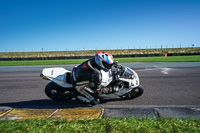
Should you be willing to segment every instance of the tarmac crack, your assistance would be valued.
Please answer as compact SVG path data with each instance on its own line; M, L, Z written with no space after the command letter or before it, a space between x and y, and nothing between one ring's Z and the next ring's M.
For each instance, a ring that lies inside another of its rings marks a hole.
M155 108L153 108L154 113L156 117L156 118L160 119L161 117L158 110Z

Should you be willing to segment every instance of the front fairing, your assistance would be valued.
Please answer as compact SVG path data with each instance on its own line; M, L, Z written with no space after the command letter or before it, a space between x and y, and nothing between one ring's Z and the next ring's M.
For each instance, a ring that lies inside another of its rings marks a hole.
M115 98L117 96L122 96L127 93L131 91L133 89L139 86L139 79L138 75L135 71L128 67L124 66L123 65L124 69L124 71L121 75L120 73L119 81L122 82L127 82L128 84L128 86L122 86L122 88L119 88L119 91L109 94L104 94L100 95L100 97L105 98L110 97L108 98L112 97ZM102 83L101 85L103 86L107 86L112 81L113 77L111 73L111 70L110 72L106 72L102 71ZM110 82L105 82L108 81Z
M132 88L133 88L139 85L139 79L138 75L135 71L128 67L124 66L125 69L123 73L120 77L120 81L121 80L128 82L129 82L129 87Z

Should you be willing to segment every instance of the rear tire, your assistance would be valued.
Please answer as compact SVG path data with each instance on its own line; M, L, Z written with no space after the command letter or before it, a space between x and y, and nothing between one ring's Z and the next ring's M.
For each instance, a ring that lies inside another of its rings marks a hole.
M73 97L72 92L71 94L71 89L67 89L60 86L53 82L51 82L47 84L45 88L45 92L48 97L56 101L68 101L72 99Z
M133 90L122 96L120 97L123 99L132 99L136 98L140 96L144 93L144 87L141 85L137 86L139 87L133 89Z

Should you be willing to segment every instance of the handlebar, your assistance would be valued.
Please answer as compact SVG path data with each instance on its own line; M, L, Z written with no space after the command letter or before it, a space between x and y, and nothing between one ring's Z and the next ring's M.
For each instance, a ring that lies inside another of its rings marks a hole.
M115 61L113 67L116 69L112 70L113 76L114 74L114 79L117 80L119 80L119 76L120 78L121 74L122 76L125 70L124 66L123 66L117 63L119 62Z

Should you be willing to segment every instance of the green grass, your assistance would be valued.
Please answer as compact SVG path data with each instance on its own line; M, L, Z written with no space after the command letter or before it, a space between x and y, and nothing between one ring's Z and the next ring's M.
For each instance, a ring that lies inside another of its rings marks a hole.
M55 133L59 132L60 133L82 132L93 133L102 133L111 132L116 133L114 132L125 133L123 132L130 133L137 132L142 133L146 132L150 133L167 132L181 132L196 133L200 132L200 120L194 119L187 119L165 118L160 119L152 118L136 118L131 117L127 118L105 118L101 119L87 120L88 119L77 121L79 120L74 120L70 122L68 122L64 119L55 120L51 119L33 120L4 120L0 121L0 132L3 133L28 133L26 132L35 133L51 133L49 132Z
M200 62L200 55L196 55L198 56L173 56L163 57L165 56L159 57L142 57L126 58L119 58L115 59L118 60L120 62Z
M173 56L163 57L140 57L122 58L116 58L114 59L120 62L118 63L127 62L200 62L200 55L195 55L197 56ZM53 65L70 64L79 64L87 60L88 59L68 59L64 60L40 60L22 61L0 61L0 66L15 66L32 65Z
M0 61L0 66L15 66L30 65L53 65L68 64L79 64L87 60L88 59L68 59L64 60L38 60L22 61Z

